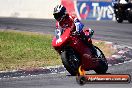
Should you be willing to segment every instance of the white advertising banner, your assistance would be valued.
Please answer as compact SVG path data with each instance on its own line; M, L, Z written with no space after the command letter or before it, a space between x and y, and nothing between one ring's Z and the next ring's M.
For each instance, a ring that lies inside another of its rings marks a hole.
M53 18L52 14L53 12L53 8L57 5L61 3L61 1L59 0L0 0L0 17L12 17L27 18L38 18L51 19Z

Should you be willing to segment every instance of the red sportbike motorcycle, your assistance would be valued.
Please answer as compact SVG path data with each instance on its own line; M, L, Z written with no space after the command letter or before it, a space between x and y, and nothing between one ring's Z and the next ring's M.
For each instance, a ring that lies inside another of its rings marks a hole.
M56 51L60 54L62 61L63 64L67 71L72 75L77 75L78 73L79 66L83 66L81 67L86 71L93 70L98 74L105 74L108 68L108 64L106 59L103 53L98 47L94 46L95 47L97 51L97 55L96 55L97 57L95 58L95 55L93 55L90 49L87 44L85 44L82 40L82 38L78 37L80 36L71 32L70 28L67 28L63 33L61 36L62 41L61 42L57 42L56 43L57 39L55 36L52 41L52 45Z

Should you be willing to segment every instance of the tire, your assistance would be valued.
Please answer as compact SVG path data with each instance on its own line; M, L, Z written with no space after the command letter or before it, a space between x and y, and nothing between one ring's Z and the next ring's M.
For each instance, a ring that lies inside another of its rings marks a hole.
M64 50L61 54L61 56L62 62L67 71L73 76L76 76L78 73L78 69L80 65L80 60L78 54L76 53L75 52L73 49L66 49L68 50Z
M100 54L99 56L98 54L98 59L97 59L99 62L99 66L93 70L98 74L106 74L106 73L108 69L108 64L106 59L103 53L98 47L94 46L96 48L97 52L97 54L101 53Z
M129 10L128 17L128 22L131 23L132 23L132 12L130 11Z
M132 15L130 18L129 16L128 22L131 23L132 23Z
M123 19L119 17L116 17L116 19L118 23L122 23L123 21Z
M128 19L128 22L131 23L132 23L132 19Z

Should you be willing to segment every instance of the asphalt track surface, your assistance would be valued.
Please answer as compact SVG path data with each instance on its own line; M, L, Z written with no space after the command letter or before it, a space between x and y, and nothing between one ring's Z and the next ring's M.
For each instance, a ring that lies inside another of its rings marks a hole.
M45 74L34 76L20 77L14 78L10 78L0 79L0 88L132 88L132 82L128 84L87 84L82 86L78 85L76 81L76 77L69 76L69 74L67 73L60 73L58 74ZM120 44L121 45L127 45L131 47L132 47L132 24L130 24L127 22L121 23L123 24L118 24L117 22L109 21L83 21L83 23L87 26L88 26L95 31L94 37L92 38L96 39L109 41ZM54 20L38 19L25 19L7 18L0 18L0 28L3 28L7 30L13 29L14 30L26 31L37 32L45 33L54 34L55 25L55 21ZM110 66L108 72L108 73L119 74L130 74L132 77L132 62L127 62L129 63L126 63L114 66Z

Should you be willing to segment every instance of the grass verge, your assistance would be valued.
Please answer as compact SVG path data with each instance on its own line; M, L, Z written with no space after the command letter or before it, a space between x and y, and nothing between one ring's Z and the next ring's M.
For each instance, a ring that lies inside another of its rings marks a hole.
M10 31L0 31L0 70L11 70L16 69L14 70L30 68L35 68L45 66L59 65L62 64L59 56L56 51L52 48L51 43L52 39L52 35L35 33L28 32ZM106 52L107 51L109 51L109 48L106 48L106 47L104 43L105 42L101 42L97 44L95 42L95 46L96 45L105 51L105 52L104 52L106 56L107 55L111 54L111 52ZM104 48L101 48L102 47Z
M36 33L25 32L11 31L1 31L0 34L0 70L8 70L24 68L36 67L43 66L54 65L61 64L59 57L59 56L54 50L51 45L52 36L50 35L44 35Z

